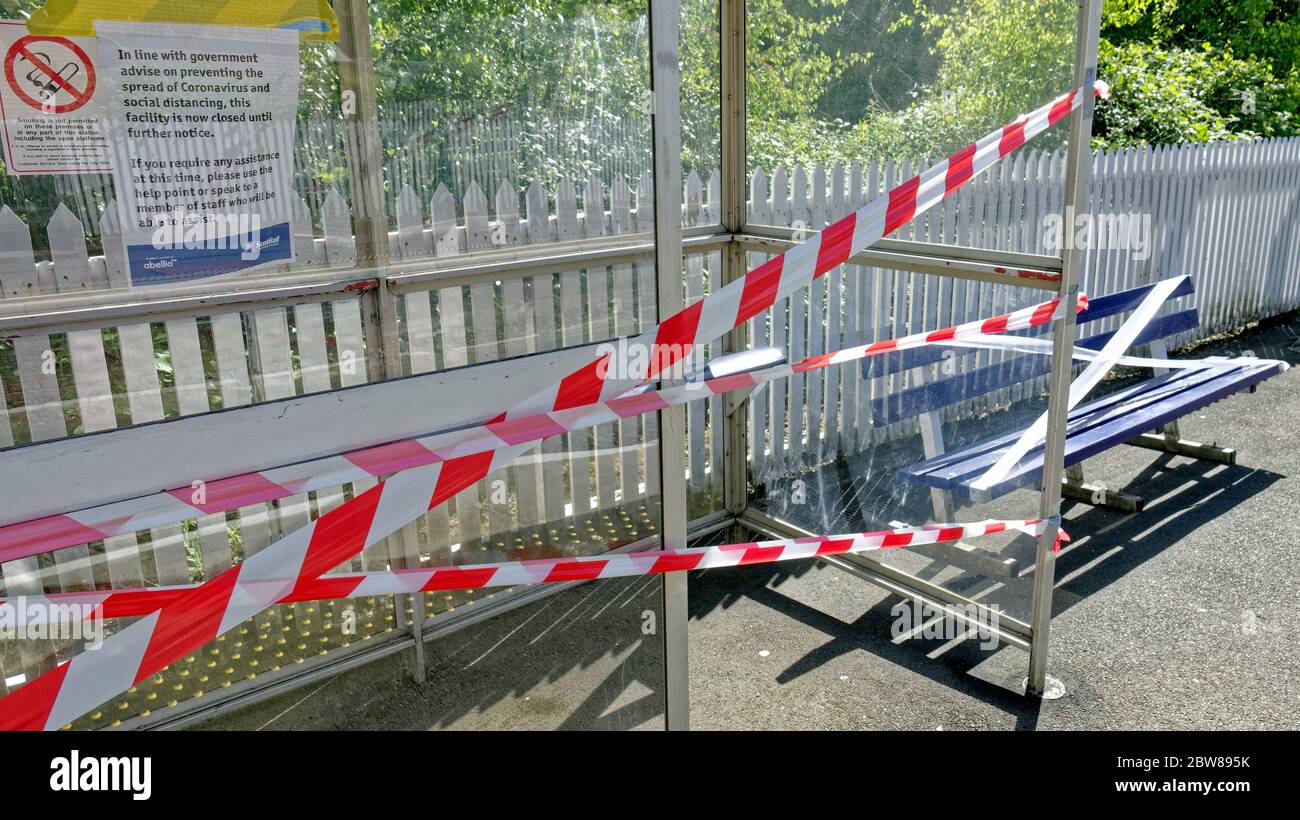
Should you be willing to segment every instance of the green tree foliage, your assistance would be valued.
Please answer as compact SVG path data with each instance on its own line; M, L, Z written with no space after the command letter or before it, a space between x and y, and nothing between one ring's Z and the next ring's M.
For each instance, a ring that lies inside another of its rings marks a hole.
M916 0L914 18L901 20L900 25L913 22L934 37L933 51L938 61L934 83L919 93L913 106L893 117L908 133L922 135L917 150L930 154L951 151L1025 111L1033 109L1070 87L1074 57L1075 4L1070 0L961 0L942 12L941 5Z
M1300 3L1293 0L1138 0L1106 0L1104 7L1103 32L1113 42L1150 42L1178 48L1198 48L1208 43L1213 48L1222 48L1242 57L1255 57L1270 62L1278 78L1291 77L1300 63Z
M835 79L827 86L818 105L818 113L824 118L855 122L874 108L896 112L915 102L916 95L934 83L939 65L934 52L935 41L941 30L911 25L898 25L899 21L915 9L915 0L853 0L842 9L840 22L829 34L837 52L846 62ZM936 13L949 12L957 0L931 0L928 5Z
M842 21L842 10L849 0L753 0L747 7L747 43L748 55L746 99L749 112L748 149L752 161L770 162L774 157L812 150L821 139L816 131L822 122L816 107L844 68L847 58L832 47L829 32Z
M954 149L1068 88L1072 74L1075 6L1072 0L910 0L901 2L851 0L840 10L829 35L842 55L856 49L826 90L814 111L831 117L807 116L777 123L750 118L750 151L754 162L767 167L798 162L937 157ZM842 101L852 99L856 112Z
M642 4L621 0L382 0L371 4L370 18L381 100L429 99L477 113L501 105L566 103L575 93L597 98L620 97L610 102L629 102L628 98L647 86L648 69L643 45L645 34Z
M807 123L820 121L817 105L826 98L826 91L857 58L839 53L830 44L830 34L842 19L842 9L853 0L749 0L746 11L749 60L746 92L749 115L749 149L752 157L767 158L787 147L791 150L805 149L810 142L800 132ZM716 0L683 0L682 49L682 79L684 163L689 167L710 168L717 163L720 90Z
M775 119L751 116L750 147L753 160L761 165L888 157L933 157L947 152L1069 87L1073 75L1076 5L1067 0L849 0L830 15L802 6L798 0L777 1L766 13L799 15L823 25L808 46L838 57L813 113ZM1098 75L1111 83L1115 94L1098 109L1095 131L1097 144L1189 142L1291 135L1300 130L1300 3L1295 0L1105 0ZM1039 145L1059 144L1064 135L1050 133Z
M1167 48L1140 42L1115 45L1105 40L1100 45L1101 76L1112 85L1112 100L1099 108L1094 126L1095 142L1104 145L1179 143L1245 139L1294 133L1294 104L1288 104L1289 94L1285 84L1276 80L1266 62L1256 58L1241 59L1211 48Z
M1099 110L1095 131L1098 143L1118 145L1151 142L1198 142L1296 134L1300 104L1300 2L1261 0L1105 0L1099 74L1115 88L1113 99Z
M475 118L501 118L519 127L521 178L552 184L561 175L580 175L584 169L562 167L546 150L557 133L578 144L617 130L626 117L647 128L649 69L644 4L621 0L382 0L371 4L370 16L381 118L420 127L433 142L445 137L457 124Z

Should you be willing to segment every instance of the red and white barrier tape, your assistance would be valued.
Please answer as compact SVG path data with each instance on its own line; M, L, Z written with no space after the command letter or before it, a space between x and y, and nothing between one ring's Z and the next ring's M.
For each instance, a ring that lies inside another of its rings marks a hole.
M543 409L557 410L618 396L630 387L651 379L702 344L713 341L844 262L852 256L935 205L1028 140L1050 127L1083 103L1084 95L1075 90L991 133L875 199L801 243L671 317L619 349L566 376L552 390L541 393L510 411L508 417L527 415ZM608 373L625 374L629 378L605 379Z
M502 420L525 421L543 411L571 409L609 399L651 379L689 353L693 345L710 342L836 266L938 202L1024 142L1054 124L1079 105L1083 98L1076 90L990 134L878 198L809 239L679 313L610 354L566 376L550 390L538 394L509 411ZM199 493L192 485L142 499L135 499L0 527L0 562L214 513L431 463L431 446L442 446L447 438L434 436L401 441L300 464L204 482ZM628 378L605 379L610 371ZM636 351L650 351L650 356L637 356Z
M852 553L952 542L1010 530L1037 537L1046 529L1044 520L1001 521L993 520L964 524L937 524L878 531L689 548L427 568L383 571L325 576L316 584L280 597L281 604L307 601L579 581L729 567L816 557L829 554ZM0 601L0 607L25 608L25 624L45 623L50 615L70 614L80 617L119 618L144 616L168 605L196 585L174 587L57 594ZM1069 540L1062 531L1059 539Z
M203 483L203 504L194 502L196 489L188 487L0 528L0 562L26 557L85 542L87 526L104 537L180 522L200 514L210 514L402 470L543 439L648 412L875 355L956 341L990 343L993 335L1037 327L1059 317L1059 300L1051 300L1003 315L860 346L750 372L513 419L505 419L470 428L401 441L293 465ZM1087 300L1081 296L1075 308L1082 310Z
M531 449L527 443L408 469L363 493L110 637L97 652L84 652L0 700L0 728L58 728L260 612L301 586L309 586L331 569ZM504 418L514 419L615 398L631 387L653 379L699 344L712 342L937 203L1029 139L1047 129L1083 103L1084 95L1077 89L983 138L744 276L672 316L621 349L627 352L607 355L561 379L556 385L509 410ZM652 352L645 363L629 352L638 344ZM605 379L611 373L633 374L630 378Z
M1129 367L1171 370L1217 368L1234 368L1267 365L1279 366L1284 371L1290 369L1290 364L1281 360L1263 359L1251 356L1237 356L1233 357L1213 356L1200 359L1169 359L1123 355L1115 358L1115 364ZM1035 339L1023 337L989 337L985 339L958 340L941 345L945 347L998 350L1021 354L1052 355L1052 341L1045 339ZM1076 360L1091 362L1101 357L1099 351L1075 345L1072 358Z

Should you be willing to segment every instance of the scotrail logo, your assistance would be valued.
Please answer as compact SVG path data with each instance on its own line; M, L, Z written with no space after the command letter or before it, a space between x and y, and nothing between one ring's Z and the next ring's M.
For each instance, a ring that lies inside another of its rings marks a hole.
M263 250L278 243L278 238L263 240L261 233L261 216L257 213L194 213L177 208L172 214L163 218L163 222L154 232L152 243L155 250L239 250L241 259L245 261L258 260Z
M114 791L131 793L134 801L148 800L151 796L151 757L82 757L78 749L73 749L67 757L54 757L51 763L50 787L52 791Z

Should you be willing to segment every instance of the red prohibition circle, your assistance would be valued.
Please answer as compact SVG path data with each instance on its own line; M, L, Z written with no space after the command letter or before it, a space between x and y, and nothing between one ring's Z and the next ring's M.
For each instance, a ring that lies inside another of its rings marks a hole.
M27 35L14 42L4 56L4 72L6 81L20 100L32 107L44 112L60 114L75 111L87 103L93 95L96 85L95 69L89 57L83 49L66 37ZM68 49L85 65L87 78L85 90L79 90L60 76L57 72L29 50L28 46L37 42L52 42ZM54 106L50 106L29 94L18 82L15 73L15 63L20 55L73 98L70 102Z

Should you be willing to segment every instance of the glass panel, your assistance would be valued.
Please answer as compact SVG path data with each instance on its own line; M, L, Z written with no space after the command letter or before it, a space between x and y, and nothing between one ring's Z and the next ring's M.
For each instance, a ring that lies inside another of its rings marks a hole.
M102 50L99 88L92 108L101 114L114 151L107 162L120 170L72 174L0 174L0 194L13 211L9 220L30 234L36 263L65 251L91 260L88 272L66 268L59 277L28 276L31 294L138 286L163 287L224 273L221 280L283 277L287 272L375 264L368 242L372 235L387 258L402 260L619 233L604 204L602 220L588 217L586 191L593 181L607 193L621 184L635 190L650 169L647 23L643 3L582 2L561 4L536 1L508 6L348 1L337 4L338 44L308 38L276 44L284 59L274 59L269 47L240 43L231 30L194 25L152 32L125 3L120 14L136 22L107 22L99 38L86 38L85 48ZM235 273L194 253L195 225L212 226L204 238L216 244L230 237L226 216L248 236L264 234L266 259L241 260ZM692 118L691 152L704 179L716 166L716 94ZM139 251L151 259L165 250L177 259L118 260L124 230L133 248L175 227L180 241ZM207 179L225 173L224 158L261 173L246 180ZM716 67L716 55L706 49L690 58L701 72ZM351 56L353 39L370 42L371 55ZM41 2L22 0L17 11L31 13ZM265 162L242 162L254 145ZM285 258L269 264L275 240ZM251 109L230 100L230 93L253 102ZM145 241L139 218L153 221ZM242 203L261 194L261 206ZM135 180L122 171L138 167Z
M422 522L421 535L429 565L538 558L599 552L631 543L657 533L660 519L656 415L650 414L546 439L505 469L462 492L453 502L430 512ZM485 363L513 356L607 342L617 335L633 335L655 324L653 262L631 263L404 294L401 300L404 364L416 373ZM454 605L452 595L446 604L428 602L427 613L433 617Z
M290 167L292 261L175 287L201 293L336 268L345 279L375 261L365 248L368 234L402 264L543 243L651 233L651 198L645 4L523 3L506 9L335 2L343 31L340 44L301 41ZM360 384L379 376L380 344L372 281L364 287L226 312L127 315L119 324L44 328L0 341L0 448ZM597 553L642 541L659 531L657 427L652 415L554 438L332 572L341 573ZM398 348L388 375L414 375L606 341L654 325L654 266L651 258L552 273L508 275L394 296ZM410 617L453 618L478 601L511 599L499 591L293 603L274 607L189 660L174 665L83 725L160 715L160 704L184 712L199 693L257 686L290 662L311 662L400 634ZM201 583L375 484L368 480L66 548L4 564L0 596ZM6 243L0 282L9 289L16 258L34 292L64 293L124 286L118 240L103 240L100 219L115 195L112 176L88 174L50 184L59 198L90 190L84 210L59 211L27 196L28 211L0 215L1 235L28 237L53 213L59 230L16 254ZM31 647L4 637L0 653L8 689L26 684L54 657L67 658L78 645ZM713 221L708 188L717 167L701 158L693 224ZM353 35L368 43L374 72L348 50ZM140 63L130 31L112 42ZM210 671L204 686L190 686L199 661ZM90 272L69 280L68 259ZM661 657L661 643L651 637L645 646ZM702 136L693 155L709 155Z
M1002 125L1071 89L1077 4L1069 0L943 0L939 2L900 2L791 4L777 0L759 0L748 3L748 155L756 180L749 216L753 223L815 230ZM932 217L911 222L892 237L1006 250L1048 253L1053 250L1040 224L1045 213L1033 210L1037 199L1060 184L1066 128L1058 124L932 211Z
M884 529L892 525L1038 518L1036 482L978 505L959 493L955 499L930 493L930 486L911 477L909 468L945 452L952 453L1021 431L1046 410L1045 389L1049 357L953 347L870 359L809 372L773 383L750 407L751 429L758 431L751 450L751 501L758 508L820 535ZM827 345L839 349L998 315L1045 300L1042 291L848 265L824 277L825 284L778 304L756 328L760 341L787 350L791 361L799 361ZM999 536L972 540L976 557L944 547L881 552L879 559L966 594L977 579L982 583L998 563L1013 558L1019 571L1032 564L1032 540ZM1028 580L997 576L1000 587L985 603L997 603L1011 618L1028 618ZM832 327L841 342L826 338Z
M68 613L68 600L56 596L94 590L119 593L189 585L214 579L234 564L272 545L281 537L370 488L376 482L367 480L131 533L4 563L2 596L21 604L26 615L17 616L19 627L49 607L18 596L49 595ZM299 664L365 648L371 641L392 638L400 628L392 595L305 601L272 607L73 722L76 728L104 728L137 718L166 719L196 705L191 699L264 685ZM133 618L103 618L88 604L89 620L62 623L60 633L21 632L0 637L0 659L10 691L132 622ZM332 575L377 571L404 565L401 540L391 539L373 545L332 571Z
M371 3L379 124L384 146L384 188L391 227L396 227L405 195L416 217L431 209L434 238L401 249L401 258L522 244L534 244L630 232L632 224L619 224L607 211L619 187L635 189L651 168L648 65L646 54L647 21L643 4L588 2L559 4L533 1L506 7L481 4ZM453 225L457 213L466 218L456 238L442 228L445 214Z
M644 623L662 623L662 595L659 577L615 579L580 586L439 638L428 646L429 676L421 687L410 686L407 658L393 655L341 673L305 700L302 690L268 699L202 724L203 729L455 730L660 729L664 726L663 657L656 636L643 634Z
M6 240L14 240L25 225L37 263L55 262L55 275L23 276L18 258L6 272L11 296L126 288L166 288L197 282L228 289L232 280L283 278L287 272L347 262L338 246L328 255L323 241L328 232L337 246L353 245L347 176L358 160L343 158L345 118L335 46L316 35L282 28L274 12L237 22L197 7L173 16L123 3L96 7L105 16L87 37L93 22L40 11L27 24L0 25L0 35L43 37L34 56L50 56L71 80L34 91L49 99L39 114L28 112L53 138L45 167L32 166L17 149L6 160L4 182L13 211L6 215ZM63 98L78 91L79 77L91 82L74 101ZM28 14L40 8L40 2L19 2ZM50 40L50 36L74 35L70 41ZM19 295L14 285L31 279Z
M717 206L718 181L715 175L720 166L721 143L720 124L720 52L719 7L717 0L681 0L680 49L681 74L682 162L687 194L686 228L719 223L721 214ZM706 207L696 214L691 205L693 189L704 189L707 203L714 203L712 208Z
M0 446L22 445L339 388L368 381L366 341L359 299L349 296L331 300L278 305L245 312L228 312L150 320L146 314L120 325L21 335L0 341L0 380L5 398L0 413Z

